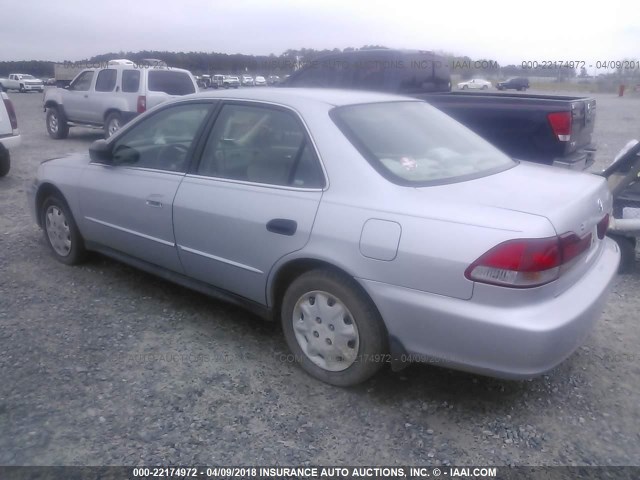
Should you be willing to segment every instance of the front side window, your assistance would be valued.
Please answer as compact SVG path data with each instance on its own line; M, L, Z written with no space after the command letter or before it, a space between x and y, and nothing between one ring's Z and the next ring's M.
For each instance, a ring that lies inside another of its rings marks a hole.
M132 166L144 168L182 172L186 171L188 154L191 145L210 108L210 103L195 103L172 106L162 110L138 123L116 140L113 150L114 165Z
M188 95L196 92L194 85L188 74L184 72L165 70L149 70L148 75L148 89L151 91L157 91L166 93L170 95Z
M93 79L94 71L86 71L79 74L71 83L68 90L77 91L88 91L90 88Z
M197 172L200 175L210 176L264 184L310 188L321 188L324 184L324 176L314 150L300 122L293 113L273 108L233 104L224 106L213 128L204 150Z
M379 172L394 183L412 186L423 186L464 180L496 173L516 165L514 161L482 138L450 117L424 102L406 101L356 105L335 108L331 113L333 120L352 143L372 165Z
M99 92L111 92L114 90L116 83L117 71L114 69L104 69L99 72L97 77L96 82L95 90Z

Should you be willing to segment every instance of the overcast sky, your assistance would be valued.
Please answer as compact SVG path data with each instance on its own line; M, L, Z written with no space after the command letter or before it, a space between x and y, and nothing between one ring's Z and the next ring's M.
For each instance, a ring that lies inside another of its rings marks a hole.
M272 53L278 55L290 48L332 49L376 44L391 47L446 51L475 58L492 58L504 65L530 60L583 60L593 65L596 61L640 58L640 4L633 0L614 0L591 2L561 0L509 1L477 1L343 0L254 0L180 0L176 1L118 0L91 2L76 0L52 1L17 0L4 4L0 33L0 60L78 60L109 52L146 50L197 51L264 55Z

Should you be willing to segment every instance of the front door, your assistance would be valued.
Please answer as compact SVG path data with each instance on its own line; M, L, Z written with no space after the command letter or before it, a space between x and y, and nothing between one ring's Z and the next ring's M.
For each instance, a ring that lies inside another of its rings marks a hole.
M158 111L114 139L113 151L114 161L107 165L93 162L84 170L80 191L80 206L82 214L83 229L86 239L153 264L179 272L183 271L175 247L172 206L176 192L184 176L196 136L212 106L212 102L204 103L191 102L186 104L172 105Z

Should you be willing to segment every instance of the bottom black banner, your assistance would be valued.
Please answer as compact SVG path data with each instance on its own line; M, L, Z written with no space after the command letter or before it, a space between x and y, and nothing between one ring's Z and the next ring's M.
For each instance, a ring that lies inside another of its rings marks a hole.
M118 467L45 466L0 466L0 480L126 480L149 479L295 479L325 480L338 479L426 479L437 480L452 478L479 479L520 480L561 480L588 479L635 480L640 479L640 466L604 467L591 466L559 467L453 466L434 467L410 466L352 466L348 467L334 466L154 466Z

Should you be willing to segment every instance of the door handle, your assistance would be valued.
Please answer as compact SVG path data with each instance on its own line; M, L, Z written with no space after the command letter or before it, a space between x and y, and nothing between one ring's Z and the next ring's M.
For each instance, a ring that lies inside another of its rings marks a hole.
M273 233L289 236L293 236L297 229L297 222L293 220L287 219L271 219L266 225L267 230Z
M152 207L159 208L163 208L163 203L157 198L162 197L159 195L152 195L146 199L146 205Z

